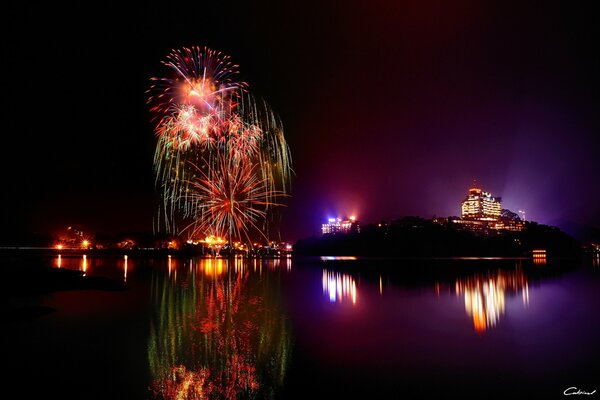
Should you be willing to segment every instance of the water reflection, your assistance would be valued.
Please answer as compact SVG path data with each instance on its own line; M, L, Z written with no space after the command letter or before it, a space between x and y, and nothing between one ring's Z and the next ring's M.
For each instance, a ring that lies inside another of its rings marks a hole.
M151 321L148 355L153 382L151 386L152 395L158 398L175 399L215 399L264 398L273 397L283 382L288 362L291 342L290 329L282 307L282 296L278 278L279 270L272 270L272 261L266 262L264 274L254 273L253 268L248 268L248 260L200 259L189 260L190 268L184 268L186 261L169 257L166 270L156 268L152 277L152 297L155 306ZM261 271L264 262L258 261Z
M83 276L85 276L87 271L87 255L84 254L82 257L82 260L81 269L83 273Z
M125 284L127 280L128 264L128 256L126 255L124 255L124 268L123 281Z
M468 315L472 318L474 330L479 333L483 333L487 330L496 326L501 317L505 312L505 301L507 294L516 294L520 292L523 303L526 307L529 303L529 291L527 278L521 270L518 269L514 271L506 271L500 270L483 275L477 274L469 278L457 279L454 286L456 296L464 296L465 309ZM436 292L439 292L439 285L436 284Z
M546 265L547 261L546 256L546 251L544 250L534 250L532 256L534 265Z
M350 301L354 305L357 303L357 287L355 279L351 275L343 273L335 272L324 269L322 273L322 278L323 294L328 298L331 303L340 303Z

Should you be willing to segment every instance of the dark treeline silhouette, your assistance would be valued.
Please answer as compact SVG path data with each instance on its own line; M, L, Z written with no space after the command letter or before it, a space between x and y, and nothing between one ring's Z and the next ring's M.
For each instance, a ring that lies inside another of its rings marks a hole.
M504 231L500 232L477 233L454 225L443 225L417 217L405 217L388 223L366 225L359 233L333 234L299 240L294 247L294 254L304 256L321 256L326 255L380 257L459 257L468 256L477 257L496 256L513 257L530 256L533 249L545 249L548 257L578 257L581 252L581 244L559 229L554 227L528 222L524 230L519 232Z

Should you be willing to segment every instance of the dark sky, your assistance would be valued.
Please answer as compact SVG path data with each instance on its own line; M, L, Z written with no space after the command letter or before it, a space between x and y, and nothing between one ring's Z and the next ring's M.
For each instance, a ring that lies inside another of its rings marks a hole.
M598 13L572 2L523 5L506 2L369 1L251 2L243 6L228 2L178 2L132 9L100 2L77 6L50 4L38 6L13 1L2 13L2 71L4 104L2 110L2 217L0 237L6 242L13 236L46 231L77 223L98 231L150 231L157 204L152 169L154 137L145 100L150 77L165 73L160 63L172 48L204 44L232 56L253 93L266 99L283 120L297 175L282 226L284 239L293 240L316 233L324 217L355 214L365 223L407 215L433 216L458 215L461 201L473 179L504 201L505 208L526 210L528 218L546 223L567 220L600 226L599 88Z

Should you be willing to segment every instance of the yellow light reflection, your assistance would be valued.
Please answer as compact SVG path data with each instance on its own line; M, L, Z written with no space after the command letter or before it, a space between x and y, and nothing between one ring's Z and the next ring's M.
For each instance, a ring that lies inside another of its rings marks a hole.
M330 272L324 269L322 275L323 294L328 297L328 298L331 303L341 303L350 300L354 306L357 301L357 287L356 282L352 276L348 274L344 274L336 272Z
M482 333L488 329L496 326L500 318L505 312L505 299L507 293L516 293L520 291L524 305L529 305L529 294L527 278L520 270L510 272L498 271L490 275L485 276L477 275L464 279L460 279L455 282L456 295L464 295L465 310L472 319L475 332Z
M540 265L538 266L546 265L547 261L546 257L545 255L541 256L538 256L534 255L533 260L534 265Z
M125 284L127 280L128 264L128 256L126 255L124 255L124 277L123 279Z
M240 256L236 256L234 259L234 269L236 273L242 272L244 270L245 262L244 264L244 259Z
M60 253L57 258L57 267L60 268L61 268L62 264L62 259Z
M200 264L200 267L203 271L206 276L213 277L217 277L221 275L227 271L226 260L219 258L215 259L210 257ZM240 264L235 264L237 260L234 263L234 269L236 272L240 272L238 268ZM238 265L238 267L235 266Z
M546 265L546 250L540 249L542 250L533 250L532 252L532 256L534 265Z
M82 260L82 268L83 274L85 277L87 270L87 257L84 253Z

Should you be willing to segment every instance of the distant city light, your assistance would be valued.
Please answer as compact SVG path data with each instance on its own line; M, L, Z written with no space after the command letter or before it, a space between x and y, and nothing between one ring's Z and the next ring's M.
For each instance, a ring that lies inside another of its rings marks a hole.
M328 218L326 223L322 224L321 230L323 235L328 234L342 233L359 232L360 228L357 219L356 221L356 216L353 215L346 220L342 220L341 218Z
M357 257L355 256L322 256L319 258L323 261L342 261L357 260Z

